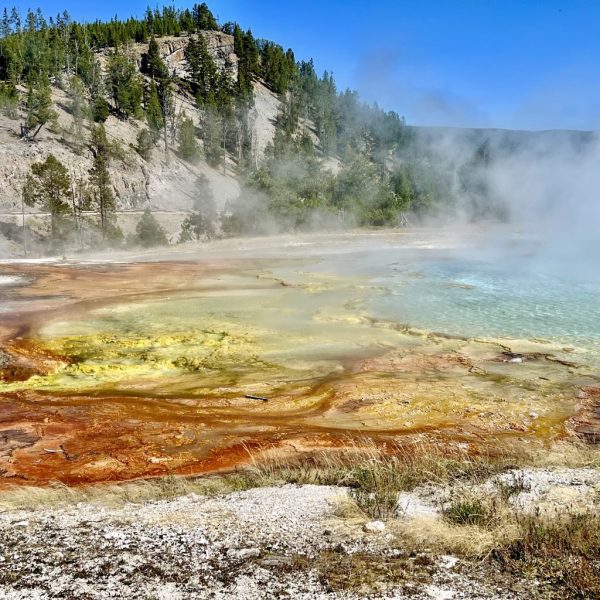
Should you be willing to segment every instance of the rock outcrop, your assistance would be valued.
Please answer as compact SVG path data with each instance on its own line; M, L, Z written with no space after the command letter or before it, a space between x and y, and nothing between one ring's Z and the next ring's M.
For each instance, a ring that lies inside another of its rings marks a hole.
M238 58L234 50L234 40L233 36L217 31L208 31L202 33L206 40L208 49L218 69L226 71L235 82L238 75ZM179 37L167 36L156 39L160 54L172 74L180 78L186 78L185 48L189 39L189 35L183 35ZM137 43L131 45L129 49L140 66L143 54L147 52L148 44ZM104 61L111 50L107 49L101 54Z

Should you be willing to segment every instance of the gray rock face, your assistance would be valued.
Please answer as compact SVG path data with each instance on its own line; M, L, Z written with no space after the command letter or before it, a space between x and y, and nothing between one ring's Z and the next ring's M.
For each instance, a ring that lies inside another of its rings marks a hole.
M200 34L205 37L208 49L211 54L218 69L227 71L232 80L237 81L238 71L238 58L234 51L234 40L232 36L219 31L207 31ZM156 39L161 56L169 68L170 72L179 78L183 78L187 76L186 70L185 49L189 40L189 35L178 37L165 37ZM140 67L142 55L147 51L147 44L134 44L131 49Z

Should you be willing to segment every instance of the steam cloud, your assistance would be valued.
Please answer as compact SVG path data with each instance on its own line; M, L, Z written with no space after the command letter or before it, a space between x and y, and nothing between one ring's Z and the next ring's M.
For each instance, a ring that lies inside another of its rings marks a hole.
M489 182L492 193L508 206L510 222L519 228L524 235L538 241L541 246L532 260L536 267L574 275L600 278L600 197L600 140L596 134L583 139L580 135L570 139L564 134L548 132L546 135L492 163L489 169Z

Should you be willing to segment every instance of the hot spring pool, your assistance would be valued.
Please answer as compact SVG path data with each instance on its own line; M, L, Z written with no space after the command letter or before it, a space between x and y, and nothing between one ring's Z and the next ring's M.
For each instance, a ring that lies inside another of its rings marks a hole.
M401 320L416 326L450 334L483 337L530 338L555 340L567 344L579 344L600 350L600 286L597 282L583 281L548 273L517 269L483 261L449 258L445 259L434 256L411 261L410 266L399 264L388 266L389 272L376 279L390 289L390 294L369 301L370 310L384 318Z
M363 277L373 288L373 293L365 298L363 308L374 318L394 321L425 330L466 337L545 340L578 347L592 355L600 353L600 267L584 276L580 270L570 272L568 266L549 264L531 241L512 240L498 250L485 244L467 248L418 248L389 244L368 248L360 247L320 259L313 267L314 271L340 275Z

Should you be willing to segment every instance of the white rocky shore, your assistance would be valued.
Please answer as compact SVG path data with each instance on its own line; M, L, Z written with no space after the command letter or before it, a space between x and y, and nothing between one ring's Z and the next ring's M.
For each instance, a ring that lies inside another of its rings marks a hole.
M506 579L485 564L447 556L408 551L387 524L345 517L340 509L347 500L347 489L309 485L285 485L276 487L264 487L212 497L190 494L178 498L109 508L100 504L82 503L24 510L8 510L0 514L0 598L9 600L58 598L65 599L241 599L278 598L301 599L401 598L422 599L510 599L536 597L532 584ZM573 499L580 492L586 503L600 488L598 470L562 470L558 472L529 471L511 475L529 483L522 488L523 501L534 502L548 497ZM431 490L400 496L399 519L437 517ZM577 491L567 495L551 495L556 484Z

